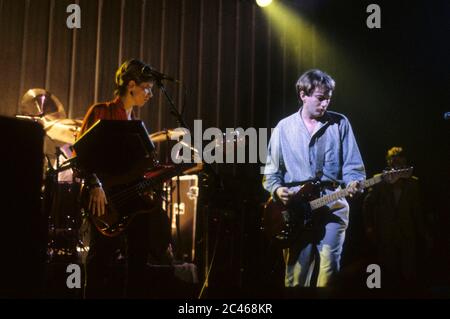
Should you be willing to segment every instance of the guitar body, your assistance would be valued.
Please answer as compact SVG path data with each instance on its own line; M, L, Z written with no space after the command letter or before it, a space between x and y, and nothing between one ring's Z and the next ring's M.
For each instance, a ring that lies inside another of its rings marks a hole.
M280 200L276 201L271 198L268 200L264 206L263 219L263 231L266 236L270 238L275 238L282 247L289 247L291 243L301 235L303 231L311 228L312 224L312 211L308 203L311 201L320 197L320 183L309 182L303 185L299 191L298 191L285 206Z
M168 180L178 173L173 166L161 166L156 169L146 173L143 177L138 177L130 178L129 176L111 177L105 177L101 178L108 203L105 207L106 213L102 216L96 216L90 212L88 208L89 202L89 192L87 188L83 188L81 200L83 213L88 215L96 229L103 235L109 237L115 237L121 234L130 224L135 216L140 213L152 213L152 211L160 211L161 198L155 188L161 185L164 181Z
M139 185L139 181L125 184L117 184L111 183L111 180L103 179L103 180L107 181L103 183L103 188L105 192L108 204L105 207L105 214L102 216L96 216L90 212L88 208L89 202L89 191L87 188L83 188L81 201L82 205L83 213L88 215L96 229L103 235L109 237L115 237L121 234L129 225L136 214L143 211L147 212L158 205L157 201L152 202L150 196L142 193L129 191L129 192L123 190L126 189L133 189L135 185Z

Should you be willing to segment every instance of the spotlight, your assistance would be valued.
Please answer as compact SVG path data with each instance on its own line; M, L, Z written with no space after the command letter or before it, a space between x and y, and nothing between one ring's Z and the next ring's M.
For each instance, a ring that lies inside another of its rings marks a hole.
M257 5L261 7L265 7L270 5L272 2L272 0L256 0Z

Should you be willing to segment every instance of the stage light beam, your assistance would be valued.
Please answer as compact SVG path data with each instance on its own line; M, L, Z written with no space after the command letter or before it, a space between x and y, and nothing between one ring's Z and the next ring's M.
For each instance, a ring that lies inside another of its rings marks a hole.
M269 6L272 2L272 0L256 0L257 5L261 7L265 7Z

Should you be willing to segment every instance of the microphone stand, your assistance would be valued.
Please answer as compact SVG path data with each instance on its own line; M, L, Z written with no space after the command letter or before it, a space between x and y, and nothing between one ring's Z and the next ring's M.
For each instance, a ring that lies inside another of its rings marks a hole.
M164 85L161 80L162 79L157 79L155 82L156 84L164 94L166 98L169 103L169 107L170 113L174 116L177 123L179 127L181 127L185 128L189 130L189 128L184 120L182 116L178 111L171 96L169 95Z
M181 205L180 200L180 174L177 174L177 208L175 216L177 243L176 255L178 260L182 259L181 253L183 250L183 246L181 237L180 224L180 211ZM183 127L189 130L186 123L181 115L178 111L173 100L167 91L163 83L162 84L162 79L156 79L155 83L164 94L166 98L169 103L169 107L170 113L174 116L179 128L180 127ZM170 228L172 228L173 205L171 205L170 212ZM172 186L172 181L170 181L170 185ZM166 208L169 209L169 208L166 204ZM170 196L172 202L172 196Z
M169 107L170 113L174 116L177 123L179 127L181 127L185 128L191 132L183 117L178 111L171 96L169 95L161 79L156 79L155 82L156 84L161 90L164 94L166 98L169 103ZM203 162L203 166L211 173L217 178L219 177L217 173L213 170L210 164L208 163Z
M185 128L191 131L185 121L183 117L178 111L173 100L167 91L163 83L161 78L155 79L155 84L160 88L169 103L169 107L170 113L174 116L177 123L179 127ZM205 273L204 275L207 281L210 265L208 255L209 255L208 234L208 217L202 216L205 220L204 225L203 235L205 238L204 242L205 244L204 250L205 256L204 260L205 264ZM217 173L214 170L209 163L202 162L206 172L206 179L208 179L208 174L211 174L216 182L215 185L219 184L220 189L224 189L223 184ZM179 174L177 177L178 210L178 214L180 211L180 193L179 189L180 185L179 180ZM179 225L179 214L175 215L176 220L177 238L181 239ZM210 183L206 182L206 187L210 187ZM206 205L205 209L208 209L209 205ZM181 246L181 240L178 245ZM181 249L179 249L177 255ZM195 155L193 153L192 157Z

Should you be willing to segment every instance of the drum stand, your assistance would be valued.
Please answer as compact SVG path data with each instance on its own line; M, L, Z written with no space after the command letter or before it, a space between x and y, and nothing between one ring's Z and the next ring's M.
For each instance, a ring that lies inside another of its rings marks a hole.
M58 180L58 174L74 167L72 162L60 164L59 156L64 155L58 146L56 149L56 168L53 167L47 156L48 167L45 174L45 179L43 197L43 208L48 220L48 230L49 238L47 248L47 262L78 262L80 253L86 250L83 243L79 238L78 232L80 225L80 219L78 205L80 185L74 182L73 177L71 182L60 183Z

